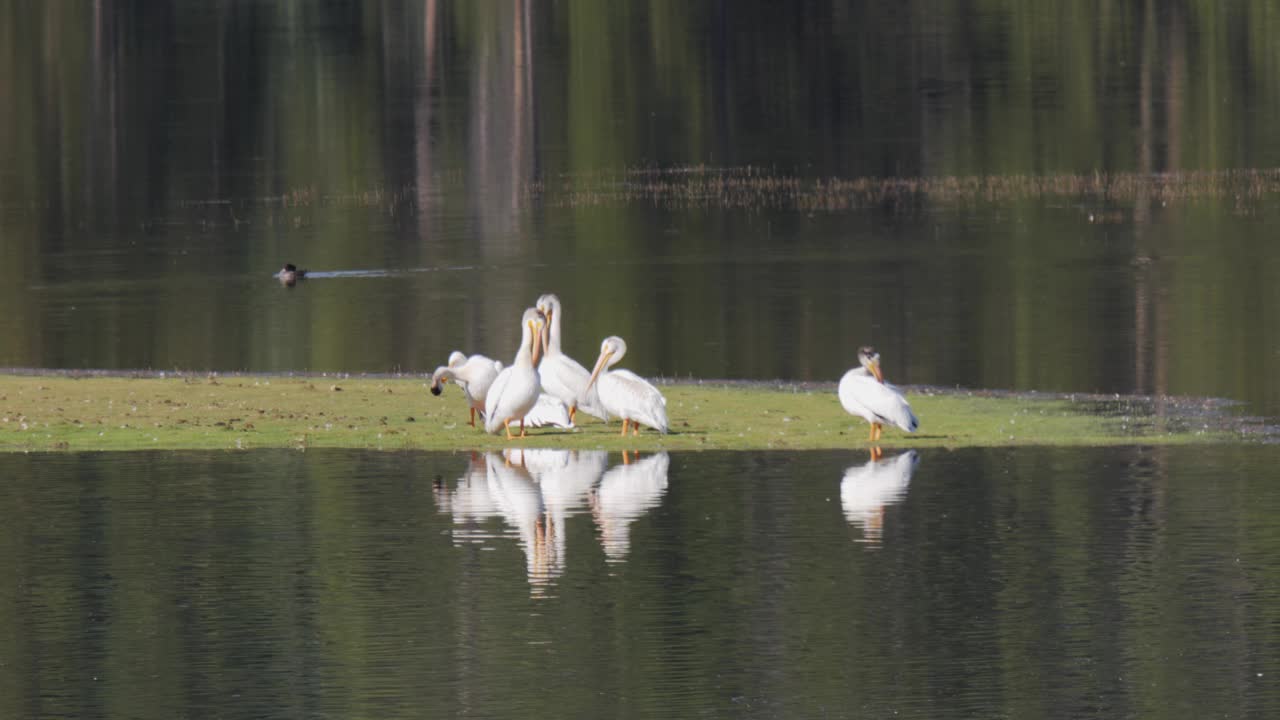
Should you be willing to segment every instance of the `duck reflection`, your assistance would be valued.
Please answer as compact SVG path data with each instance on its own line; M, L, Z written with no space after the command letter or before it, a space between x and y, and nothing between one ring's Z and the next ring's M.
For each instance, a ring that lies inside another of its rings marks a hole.
M669 455L664 451L641 459L636 452L634 460L624 451L622 463L613 467L604 474L591 499L592 512L601 534L601 539L607 562L616 563L624 561L630 549L630 526L632 522L660 503L667 490L668 483Z
M871 460L864 464L852 466L846 469L841 485L841 503L848 523L863 528L863 541L878 545L882 539L885 507L904 500L911 477L919 462L918 452L910 450L889 458L883 458L877 449L873 450Z

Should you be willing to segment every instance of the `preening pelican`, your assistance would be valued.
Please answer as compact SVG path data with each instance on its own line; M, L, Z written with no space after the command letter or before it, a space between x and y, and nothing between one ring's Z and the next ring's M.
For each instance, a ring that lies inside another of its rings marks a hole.
M665 409L666 399L652 384L630 371L608 369L622 359L626 352L626 344L620 337L610 336L601 343L601 352L588 382L587 390L597 386L600 402L607 414L623 418L622 436L625 436L630 424L634 436L638 434L639 425L643 424L653 428L664 434L668 432L669 426Z
M514 439L510 427L510 422L519 421L521 425L520 437L526 437L524 417L536 404L542 389L536 365L541 344L541 332L544 322L542 314L534 308L528 308L522 318L522 341L512 366L502 370L491 385L485 401L485 431L496 434L500 428L506 428L507 439Z
M440 395L445 381L452 380L462 388L470 406L470 425L475 427L475 417L477 412L483 414L487 395L490 387L498 375L501 365L488 357L476 354L469 357L458 351L450 353L447 366L438 367L433 374L431 389L432 395Z
M858 358L861 366L845 373L838 386L838 396L843 407L847 412L861 417L871 423L870 440L874 442L880 440L883 424L892 424L908 432L914 432L918 426L918 421L902 393L894 386L884 382L880 366L879 354L873 348L865 346L859 349Z
M538 300L536 306L546 317L543 342L543 358L538 368L544 391L560 399L569 409L569 417L572 422L579 408L591 415L606 421L608 417L600 402L596 389L586 390L591 375L580 363L563 353L561 347L561 323L562 313L560 301L555 294L544 294Z
M863 465L855 465L846 469L840 488L842 508L849 523L863 527L865 541L878 544L882 535L885 508L904 499L912 476L918 464L919 458L917 451L910 450L891 458L879 460L873 452L871 460Z

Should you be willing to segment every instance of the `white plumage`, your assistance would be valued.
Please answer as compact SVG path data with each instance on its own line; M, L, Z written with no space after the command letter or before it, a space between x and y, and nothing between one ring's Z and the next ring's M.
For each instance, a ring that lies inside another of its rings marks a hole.
M669 455L663 452L631 461L624 451L622 464L615 466L603 475L592 497L593 515L600 530L601 540L607 561L619 562L625 559L630 547L630 527L632 522L660 503L668 488Z
M522 338L520 347L512 365L500 371L490 387L485 402L485 431L496 434L502 428L506 429L508 439L514 439L509 423L519 421L521 425L520 438L526 435L524 418L535 406L541 393L541 386L538 371L535 367L544 317L535 308L528 308L522 318Z
M590 379L590 372L574 359L563 353L561 346L561 323L562 313L560 301L555 294L545 294L537 300L537 309L545 315L546 319L543 342L544 346L543 357L538 368L544 392L560 399L569 409L569 418L573 419L578 409L607 422L608 416L601 405L596 388L587 389Z
M848 412L866 419L871 425L870 440L879 440L882 424L892 424L907 432L914 432L918 427L918 421L904 395L894 386L884 382L879 366L879 356L873 348L865 347L858 352L861 366L845 373L838 386L838 396L844 409Z
M883 530L884 508L905 498L910 481L918 463L918 454L913 449L888 459L873 459L865 464L852 466L846 469L841 485L841 498L842 508L848 522L863 527L865 539L869 542L879 542Z
M501 364L483 355L476 354L469 357L458 351L453 351L449 357L448 364L437 368L432 377L431 393L440 396L444 382L451 380L459 385L467 399L470 409L470 425L474 426L477 411L483 415L486 399L489 389L499 373Z
M625 435L630 424L634 435L638 433L638 429L641 424L648 426L664 434L668 432L669 426L665 408L666 400L657 388L631 371L609 369L624 357L627 345L620 337L610 336L601 343L601 352L589 381L588 388L597 387L600 402L607 414L621 418L623 422L622 434Z

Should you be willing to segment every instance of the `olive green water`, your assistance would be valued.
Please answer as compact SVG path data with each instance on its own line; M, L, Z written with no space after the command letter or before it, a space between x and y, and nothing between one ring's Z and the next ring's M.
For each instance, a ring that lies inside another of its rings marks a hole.
M645 376L835 382L864 343L879 347L888 379L903 385L1228 398L1245 415L1280 417L1280 85L1280 17L1264 3L938 2L440 2L0 3L0 367L279 372L429 372L454 349L511 359L521 310L550 290L564 301L565 351L588 364L606 334L628 339L626 366ZM36 454L1 457L0 713L7 717L564 717L1270 717L1277 714L1276 445L920 451L910 478L866 466L865 452L669 454L665 484L641 472L665 461L588 455L569 481L463 454L332 452ZM271 279L285 261L314 271L294 288Z
M864 452L646 454L624 465L620 453L547 451L511 456L350 451L0 456L0 499L11 512L0 540L2 711L6 717L867 717L1273 717L1280 708L1280 538L1273 452L1261 447L926 450L869 465Z

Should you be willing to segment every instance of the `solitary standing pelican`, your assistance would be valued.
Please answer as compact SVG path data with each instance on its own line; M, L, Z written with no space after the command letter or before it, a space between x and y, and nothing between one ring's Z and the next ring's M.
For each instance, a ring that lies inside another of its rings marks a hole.
M484 413L487 393L499 373L500 365L490 358L479 354L474 354L469 357L458 351L453 351L449 357L447 366L438 367L432 375L431 391L433 395L441 395L443 383L452 380L462 388L470 407L470 426L475 427L475 417L477 412Z
M500 428L506 428L507 439L514 439L509 423L519 420L521 427L520 437L526 437L524 417L536 404L541 391L541 385L536 365L541 344L541 333L545 317L535 308L528 308L522 316L522 338L520 347L512 365L501 370L489 389L485 403L485 431L496 434Z
M578 362L561 351L561 320L562 314L560 301L555 294L544 294L538 300L536 306L546 317L543 344L543 357L538 369L544 391L560 399L569 409L569 418L572 423L579 407L588 414L607 421L607 414L601 405L595 388L585 393L591 374Z
M902 393L894 386L884 382L880 366L880 356L872 347L864 346L858 351L858 358L861 366L845 373L838 386L838 396L844 409L851 414L858 415L871 423L870 440L874 442L880 440L883 424L892 424L908 432L914 432L918 426L918 421Z
M628 370L607 370L622 359L626 352L626 344L620 337L611 336L602 341L600 354L588 382L587 391L594 386L598 387L598 396L603 409L609 414L624 419L621 435L625 436L630 424L633 434L637 436L641 423L666 434L669 428L665 409L666 401L662 394L649 382Z

